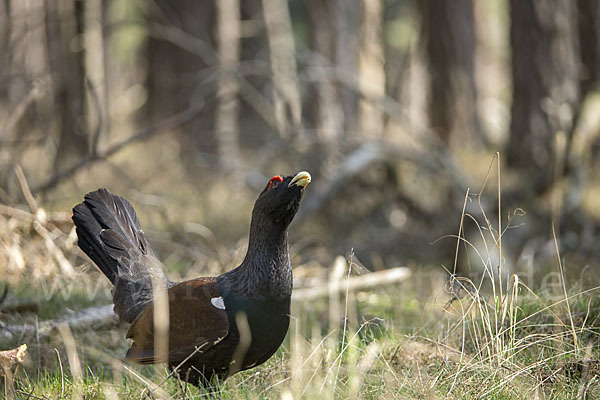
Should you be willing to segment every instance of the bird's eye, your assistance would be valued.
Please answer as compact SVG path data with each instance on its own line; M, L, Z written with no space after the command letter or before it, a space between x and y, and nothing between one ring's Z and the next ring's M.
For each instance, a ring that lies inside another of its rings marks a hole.
M267 190L272 188L276 188L283 180L281 176L275 176L270 179Z

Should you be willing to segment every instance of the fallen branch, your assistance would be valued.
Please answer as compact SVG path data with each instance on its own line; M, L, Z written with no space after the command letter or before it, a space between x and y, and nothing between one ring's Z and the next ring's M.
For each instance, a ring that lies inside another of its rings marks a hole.
M0 215L4 215L22 220L31 222L42 219L42 220L52 222L66 222L71 221L71 215L67 212L56 211L50 212L43 210L43 214L40 213L41 208L38 208L38 213L34 214L25 210L1 204L0 203Z
M11 217L29 221L35 220L35 214L31 214L30 212L16 208L0 204L0 215L6 215Z
M27 353L27 344L23 344L18 347L10 350L0 351L0 376L5 375L10 378L11 378L12 373L11 373L13 365L22 363ZM9 379L10 383L8 384L12 384L12 379Z
M99 328L114 325L118 321L111 304L102 306L90 307L76 312L69 316L42 322L38 326L27 324L2 326L0 333L0 340L12 340L16 338L31 337L38 335L42 337L50 336L61 324L65 324L73 331L80 331ZM339 292L365 290L386 285L394 284L408 279L411 275L410 269L405 267L398 267L372 273L340 280L337 285L327 285L297 289L294 290L292 297L293 301L303 301L330 296L333 288Z
M10 365L22 362L26 354L27 348L27 344L23 344L18 347L10 350L0 351L0 362L5 366L6 364Z
M327 184L321 186L320 190L310 196L305 202L299 213L299 220L305 219L307 215L318 211L327 205L347 183L374 165L382 163L393 163L399 160L407 160L419 166L420 169L430 171L434 174L439 173L440 165L417 151L406 149L396 144L383 141L371 141L362 145L345 157L342 163L328 178ZM455 174L451 189L462 196L465 187L469 187L466 179L460 179L459 175Z
M21 299L17 300L12 300L6 301L0 300L0 313L7 314L13 313L36 312L39 310L39 303L37 300L29 299ZM8 286L6 286L5 295L8 289Z
M299 213L298 219L303 220L311 213L318 211L334 198L338 191L344 187L352 178L376 163L386 161L389 157L389 153L385 147L374 142L370 142L363 145L347 156L341 165L334 174L330 177L327 185L323 185L322 189L311 195L310 199L306 199L304 204Z
M86 308L76 312L69 316L47 321L41 322L38 327L28 324L3 326L0 332L0 340L8 341L17 338L33 337L37 334L41 337L46 337L51 335L61 324L65 324L73 331L80 331L99 328L113 325L117 322L117 318L113 311L113 305L105 305Z
M351 277L346 280L344 279L339 281L339 284L335 285L325 284L327 285L299 289L295 289L292 295L293 301L305 301L329 296L333 287L339 292L365 290L386 285L398 283L406 280L411 276L411 272L409 268L403 267L398 267L380 271L374 272L359 276Z

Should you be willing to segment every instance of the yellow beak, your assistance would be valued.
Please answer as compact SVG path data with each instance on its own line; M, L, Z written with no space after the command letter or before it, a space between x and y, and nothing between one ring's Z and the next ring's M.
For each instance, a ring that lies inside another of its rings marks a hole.
M295 175L291 181L290 182L288 186L289 187L293 185L297 185L302 187L306 187L311 181L311 176L308 172L304 171L302 171Z

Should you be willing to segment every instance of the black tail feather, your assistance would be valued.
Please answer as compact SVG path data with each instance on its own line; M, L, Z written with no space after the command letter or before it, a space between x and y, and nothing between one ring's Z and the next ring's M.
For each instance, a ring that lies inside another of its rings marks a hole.
M169 287L172 283L166 279L160 265L149 246L132 205L125 199L113 195L105 188L86 194L83 202L74 207L73 214L79 246L108 278L114 285L113 297L116 312L123 321L132 322L152 299L152 279L163 279Z
M76 226L76 231L78 238L78 245L98 267L110 281L114 284L118 273L117 261L109 256L105 250L100 240L100 235L103 229L90 210L85 203L79 203L73 210L73 220Z

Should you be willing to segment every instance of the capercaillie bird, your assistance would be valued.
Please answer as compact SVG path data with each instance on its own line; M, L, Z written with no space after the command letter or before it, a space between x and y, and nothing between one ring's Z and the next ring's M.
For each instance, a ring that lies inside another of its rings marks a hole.
M273 176L255 202L252 215L247 253L240 266L217 277L204 277L181 282L170 281L163 273L160 262L149 245L132 205L122 197L113 195L105 188L86 194L83 202L74 207L73 216L79 246L113 284L114 311L123 322L130 323L126 336L133 341L125 358L141 364L152 364L166 362L171 370L184 380L196 385L211 386L216 379L223 380L232 374L261 364L271 357L280 346L288 330L292 285L292 270L289 257L287 228L297 212L305 188L311 180L310 174L304 171L290 176ZM155 303L153 286L163 288L168 306L168 329L158 332L169 332L165 342L169 347L155 349L155 310L165 310Z

